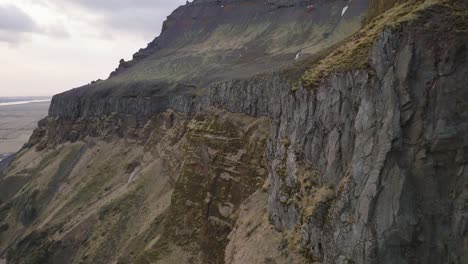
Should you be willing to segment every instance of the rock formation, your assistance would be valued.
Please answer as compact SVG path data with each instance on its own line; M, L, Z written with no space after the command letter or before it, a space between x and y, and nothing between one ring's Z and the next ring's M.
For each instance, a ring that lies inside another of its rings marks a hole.
M0 251L9 263L399 263L468 263L468 93L465 77L468 73L467 5L462 1L427 0L411 1L224 1L198 0L177 9L165 22L161 36L134 55L134 60L122 63L109 79L54 96L48 117L40 122L29 142L1 174L0 188L10 190L0 195ZM293 60L302 49L304 58ZM350 4L343 18L341 9ZM312 12L306 7L312 4L316 7Z

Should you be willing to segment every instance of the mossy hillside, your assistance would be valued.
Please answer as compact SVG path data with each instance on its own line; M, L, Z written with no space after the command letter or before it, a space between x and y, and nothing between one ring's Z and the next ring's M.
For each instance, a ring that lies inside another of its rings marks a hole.
M135 264L146 264L157 263L164 260L164 257L171 253L171 249L169 244L166 242L159 242L157 245L150 250L146 251L142 254L137 256L136 261L135 259Z
M129 174L128 169L138 157L138 150L126 151L126 145L118 146L114 144L100 143L90 153L86 153L82 159L86 164L79 163L75 168L67 184L78 186L77 182L86 182L83 187L91 187L83 192L81 187L68 193L64 190L62 203L53 203L58 210L48 210L52 217L41 217L41 221L46 222L42 229L36 225L35 229L39 231L46 230L47 226L61 225L60 233L48 234L49 240L63 242L59 248L54 248L54 252L66 259L68 263L108 263L109 259L121 258L124 263L134 263L134 258L141 253L149 242L156 234L159 225L155 219L153 224L146 223L153 220L154 209L159 210L160 205L154 204L158 197L153 194L159 187L153 185L155 178L143 168L137 182L127 183ZM109 172L109 177L100 177L104 171ZM101 153L108 153L97 158L93 153ZM31 252L41 249L38 247L30 247ZM108 166L116 162L113 170ZM148 166L140 161L138 166ZM89 172L96 172L98 175L90 175ZM124 176L125 181L121 181L120 175ZM99 179L105 182L95 182ZM94 183L98 188L89 184ZM163 192L165 187L160 187Z
M16 200L17 201L24 201L15 204L18 211L19 217L24 224L29 223L39 216L46 208L58 191L60 186L71 173L74 167L79 160L85 149L82 145L71 145L60 149L58 153L53 152L46 157L33 171L39 175L36 175L36 180L27 186L27 191L21 195L22 199ZM46 174L42 176L46 168L52 166L53 166L52 170L47 169L47 171L53 173L51 177ZM53 163L57 162L59 164L56 169ZM28 217L32 219L24 219ZM55 157L55 161L52 157ZM41 175L39 179L37 177ZM31 214L31 216L25 216Z
M305 88L315 88L328 76L335 72L340 72L367 68L369 65L369 50L381 32L386 28L398 28L404 23L415 20L424 13L425 10L431 9L454 9L449 1L443 0L416 0L414 1L390 1L394 4L385 4L381 1L376 2L370 12L378 13L387 10L382 13L376 16L371 14L370 17L375 16L375 18L365 24L361 30L335 47L324 53L321 57L309 64L309 69L302 75L301 80ZM394 6L389 9L385 9L389 6Z
M67 199L63 199L66 203L62 210L58 213L62 215L67 215L70 211L83 209L102 198L109 193L111 186L125 183L127 178L126 171L130 163L137 161L138 156L134 155L139 151L128 151L125 145L104 144L95 148L97 149L87 154L85 162L86 166L80 166L79 171L74 171L74 179L68 182L76 187L67 194Z
M167 148L178 148L185 135L187 123L190 118L185 113L181 113L170 111L156 115L147 122L143 129L142 134L143 138L141 142L144 146L144 150L150 152L155 156L162 156ZM160 151L164 149L164 152Z
M1 201L7 201L9 200L29 182L30 182L32 178L33 177L24 175L25 176L11 176L0 181L0 206L2 203Z
M69 163L75 156L78 152L81 146L77 145L73 145L69 147L64 147L62 146L56 149L39 152L34 159L27 158L26 164L19 157L15 162L15 167L11 168L4 180L9 181L15 179L17 179L23 184L16 187L16 191L9 196L11 199L13 195L17 195L25 197L30 196L35 193L39 193L42 189L47 190L39 197L36 199L42 204L47 204L46 200L50 199L53 194L54 190L48 190L50 186L54 182L58 182L53 180L54 176L50 177L47 175L48 173L65 178L69 175L70 171Z
M36 178L40 176L39 173L52 164L52 163L57 162L57 157L62 154L63 149L63 145L54 149L44 150L46 151L39 152L39 155L34 155L30 154L35 151L22 152L21 157L17 157L10 166L6 174L8 176L30 176Z
M368 22L374 18L384 13L384 12L398 4L403 4L401 3L410 2L407 0L370 0L369 7L369 9L366 15L366 21Z
M345 3L341 1L322 1L316 12L308 12L305 6L301 4L285 8L271 9L262 2L256 1L234 1L224 8L215 8L209 7L201 9L189 5L182 8L184 15L171 17L167 29L160 38L155 39L148 47L138 52L132 61L122 61L119 69L109 79L92 83L87 87L76 89L56 97L57 100L79 96L93 101L98 98L133 96L150 97L154 98L165 97L172 98L173 95L197 95L204 92L210 84L235 79L252 77L254 75L279 69L293 62L297 53L302 50L308 54L314 54L340 41L359 29L359 24L367 8L366 1L358 0L345 18L340 15ZM243 6L248 2L249 7Z
M87 184L69 202L63 209L61 214L71 215L71 220L63 220L74 223L76 219L80 221L85 217L95 217L96 221L88 228L89 232L87 241L76 255L73 263L107 263L111 260L126 263L135 263L135 259L145 254L147 245L160 233L163 218L160 214L165 210L165 198L170 192L170 178L175 176L164 174L159 175L159 169L150 163L151 155L146 158L135 156L139 152L131 151L127 152L124 148L119 151L119 147L113 147L118 149L105 159L97 160L89 164L85 171L98 173L94 175L87 174ZM127 182L129 176L135 169L128 171L135 166L141 167L136 178L131 182ZM77 229L80 225L75 224L71 225L67 224L66 229ZM126 177L124 182L120 181L122 173ZM105 147L99 151L107 154ZM113 169L108 166L114 164ZM67 236L62 238L67 241ZM170 171L165 171L170 175Z
M2 181L2 186L10 187L8 194L6 202L2 207L2 218L0 222L10 227L1 234L0 246L4 246L19 238L18 234L34 227L43 216L45 209L49 206L51 201L57 190L50 188L53 179L62 182L69 176L69 171L65 170L78 152L82 145L80 144L75 144L60 147L53 150L46 150L39 152L33 150L25 151L15 160L16 168L11 169L4 180L16 182L14 186ZM60 173L60 180L54 177Z
M135 194L141 197L134 199L129 199L131 203L127 206L107 206L99 212L101 222L105 223L109 216L111 219L121 214L129 214L132 219L128 219L125 228L118 231L124 233L116 243L119 249L119 254L113 254L118 263L154 263L163 256L171 252L168 244L160 240L162 234L165 226L165 221L173 220L167 218L167 207L169 206L171 191L164 195L164 197L155 201L150 198L149 192L154 192L154 188L148 185L149 181L141 181L141 187L135 187ZM159 209L159 213L155 214L154 211L155 207ZM110 239L115 239L109 231ZM111 208L111 214L104 212L108 212ZM167 206L164 205L167 201Z
M136 219L143 209L141 206L143 202L144 198L139 192L140 188L136 188L108 204L99 210L97 214L97 220L92 227L85 244L80 247L78 252L74 259L74 263L106 263L110 260L114 260L118 258L117 252L123 252L123 249L129 241L135 237L135 231L133 222L137 222Z
M43 170L60 172L70 161L72 156L76 154L75 150L79 149L79 146L68 148L62 148L49 152L45 152L44 157L33 163L33 166L25 169L12 170L12 174L7 176L4 181L16 183L15 187L3 181L2 186L6 186L10 188L10 193L6 204L2 206L2 222L6 220L11 228L9 233L13 233L30 225L39 217L52 198L55 193L49 190L47 183L51 183L50 179L42 176ZM4 236L5 240L11 239ZM19 160L18 164L23 164ZM66 177L68 175L61 175Z
M8 202L9 211L5 210L5 219L9 214L8 222L11 230L1 238L5 243L16 236L15 234L43 220L46 216L45 211L50 208L51 203L58 191L60 186L66 183L74 167L78 163L83 152L83 144L80 143L76 144L65 144L53 150L44 150L40 152L33 150L28 151L14 162L19 166L9 172L6 179L25 178L30 178L31 180L25 184L21 190L17 190L13 197Z
M268 193L262 190L258 190L245 201L239 211L239 216L234 229L229 237L230 241L226 249L226 259L232 260L235 263L292 263L303 264L315 262L303 257L300 252L300 240L302 236L300 230L282 231L277 231L269 220L268 208Z
M45 232L34 232L24 238L20 243L13 248L7 252L7 257L8 263L17 264L41 264L49 262L51 257L53 254L54 243L48 240L49 233Z
M57 249L61 247L61 242L50 239L61 227L59 226L55 226L42 231L33 231L25 235L20 241L16 241L13 247L9 248L6 253L6 257L7 263L16 264L32 264L55 263L60 263L59 257L56 253Z
M86 146L80 145L72 145L66 150L69 152L62 153L61 156L63 157L60 162L59 166L57 170L49 180L45 191L41 192L41 197L38 199L42 202L46 205L49 200L53 198L53 196L59 191L59 186L65 182L72 172L74 168L86 150Z
M12 203L10 202L6 202L8 203L3 203L0 207L0 223L3 223L8 216L11 208L12 208Z
M195 255L201 253L203 261L216 263L224 260L224 249L227 243L227 236L232 229L236 219L235 212L239 207L241 202L257 189L263 181L266 171L263 167L263 153L266 142L266 134L258 140L253 140L256 129L246 130L235 120L228 118L222 115L210 115L199 117L189 127L187 134L187 144L185 145L186 159L173 194L168 219L163 236L154 247L158 248L166 244L181 247ZM250 123L252 118L246 116L243 122Z
M18 237L20 242L25 238L17 235L28 228L19 223L24 208L36 209L40 201L51 197L51 201L42 203L45 210L35 210L41 214L32 214L36 220L29 228L42 232L52 226L61 225L60 233L48 234L50 241L63 241L62 247L55 249L69 263L106 263L111 257L124 263L135 263L135 259L148 253L154 255L153 245L155 237L162 233L163 214L170 202L170 196L183 160L180 141L185 142L185 121L178 119L177 115L168 114L158 125L159 130L148 131L148 135L160 134L154 144L144 141L137 143L130 143L123 140L113 140L109 142L98 142L81 154L82 142L60 145L56 152L47 148L41 152L30 151L35 155L27 153L17 162L20 166L30 160L34 160L33 165L27 169L38 171L33 181L20 192L14 201L8 201L8 206L2 207L2 215L12 224L8 231L0 234L3 243ZM12 212L18 216L14 219L8 216ZM130 175L135 171L137 172L131 182ZM29 247L30 253L40 248ZM83 243L87 243L83 250L78 252ZM53 156L50 163L44 161ZM51 195L57 190L59 195ZM22 170L14 170L16 174ZM108 259L99 256L106 255Z
M172 139L173 134L163 130L163 135L155 146L146 145L144 154L134 148L128 152L124 146L103 147L98 143L99 153L107 153L102 158L90 160L80 173L87 176L79 179L85 182L76 194L72 195L67 204L58 215L69 215L73 219L64 221L72 222L90 216L97 211L97 222L90 227L90 237L85 247L77 254L76 261L80 260L86 263L105 263L110 259L118 260L124 263L135 263L136 258L147 253L146 249L147 245L160 231L162 219L160 215L166 206L165 197L170 194L171 182L176 178L172 173L177 170L177 165L172 168L164 168L174 162L178 154L176 149L167 154L167 146ZM133 181L128 183L129 177L136 169L138 172ZM77 224L67 225L67 229L75 229ZM156 152L151 148L163 148ZM165 159L163 165L158 159ZM177 148L177 144L172 143L172 147ZM155 152L155 156L149 154ZM108 257L100 257L104 254Z
M96 169L94 173L92 172L87 176L90 177L86 179L68 201L63 210L68 211L68 210L81 209L92 202L97 200L100 194L105 190L106 186L112 177L114 177L117 171L115 167L110 164L104 166Z
M171 250L168 244L163 242L162 243L158 243L164 228L164 221L167 221L167 215L164 213L154 219L148 229L138 237L132 240L129 244L129 251L127 255L120 258L118 261L127 259L128 263L131 258L133 263L140 264L145 264L154 263L161 259L165 255L169 254Z

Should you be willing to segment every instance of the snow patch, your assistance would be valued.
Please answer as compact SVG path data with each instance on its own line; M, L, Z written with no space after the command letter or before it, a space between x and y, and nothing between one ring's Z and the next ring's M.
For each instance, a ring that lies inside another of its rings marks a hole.
M0 162L9 157L11 154L0 154Z
M136 177L140 170L139 168L136 168L131 174L129 177L128 182L126 183L128 183L132 182L135 177Z
M298 60L303 54L303 50L302 50L296 54L295 60Z
M349 7L349 5L348 5L344 7L342 11L341 16L343 16L345 14Z

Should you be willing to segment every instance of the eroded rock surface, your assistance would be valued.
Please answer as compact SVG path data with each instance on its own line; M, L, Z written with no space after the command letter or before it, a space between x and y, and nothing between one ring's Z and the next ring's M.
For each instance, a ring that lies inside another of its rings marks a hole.
M468 169L468 95L465 78L468 73L468 55L465 6L460 2L417 1L398 5L388 11L398 17L399 23L380 25L378 19L367 29L375 31L376 39L359 39L373 35L359 32L354 39L365 52L365 67L334 71L321 78L316 86L307 88L294 70L278 70L253 76L209 82L201 93L186 93L187 84L160 83L164 95L152 95L147 88L121 90L123 86L114 87L117 92L109 94L98 88L86 87L54 97L48 118L42 121L30 141L30 147L18 155L0 184L11 178L26 179L13 184L18 191L8 203L2 203L0 223L9 223L9 230L1 234L1 250L11 246L8 256L11 263L21 263L16 256L41 257L59 262L65 258L71 263L104 263L104 257L127 263L464 263L468 260ZM90 184L97 180L102 186L90 192L70 192L71 186L81 181ZM289 12L308 3L299 1L266 1ZM195 1L192 6L209 8L238 3L234 1ZM87 207L83 215L60 214L67 208L57 191L69 199L76 213ZM33 210L38 214L26 224L18 224L19 217ZM55 174L66 178L58 188L49 188ZM99 149L112 150L111 144L119 144L114 153L100 153ZM58 219L43 219L44 215L58 215ZM21 242L10 244L19 233ZM18 169L19 164L28 164L25 170ZM83 156L79 155L81 148L87 148ZM51 207L43 205L44 199L50 202Z

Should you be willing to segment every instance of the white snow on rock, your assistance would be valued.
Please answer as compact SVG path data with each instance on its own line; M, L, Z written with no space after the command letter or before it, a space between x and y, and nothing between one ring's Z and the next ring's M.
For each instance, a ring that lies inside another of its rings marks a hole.
M342 11L341 16L343 16L345 14L349 7L349 5L348 5L344 7Z
M302 50L296 54L295 60L298 60L303 54L303 50Z

